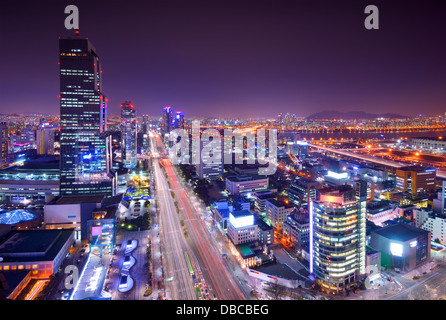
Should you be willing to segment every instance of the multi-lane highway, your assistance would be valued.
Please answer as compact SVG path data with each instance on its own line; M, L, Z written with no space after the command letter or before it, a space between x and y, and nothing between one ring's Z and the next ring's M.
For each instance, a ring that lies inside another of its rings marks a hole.
M166 298L176 300L192 300L197 298L193 282L186 259L183 253L188 250L188 246L185 240L179 220L178 215L167 181L159 163L158 154L155 140L153 137L151 142L153 158L153 170L156 188L156 194L160 210L160 226L161 248L163 257L165 274L166 282Z
M197 278L206 284L200 288L208 291L210 297L225 300L238 300L247 298L227 268L222 256L216 247L210 234L188 194L178 180L176 173L169 159L165 158L154 162L154 168L157 190L161 207L160 219L165 221L168 225L161 226L160 233L164 233L162 240L164 244L163 254L168 254L169 248L173 250L172 246L176 248L169 256L170 263L176 263L171 260L176 256L178 261L188 263L183 251L188 252L193 269L183 270L183 281L188 282L186 274L194 273ZM159 137L151 135L152 153L156 156L163 147ZM180 252L180 239L187 239L187 244L182 244L182 252ZM164 168L167 178L159 167L160 162ZM169 183L175 197L173 198L168 187ZM181 286L181 279L177 279L177 286ZM175 200L179 209L176 213ZM176 247L173 243L179 243ZM169 278L169 274L164 276Z

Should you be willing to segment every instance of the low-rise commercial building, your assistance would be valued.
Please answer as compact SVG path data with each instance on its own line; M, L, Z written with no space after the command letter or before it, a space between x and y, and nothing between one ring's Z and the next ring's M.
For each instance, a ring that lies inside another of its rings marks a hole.
M383 226L383 222L396 218L394 211L397 206L388 201L372 201L367 204L367 214L366 218L370 221L379 226Z
M393 225L373 231L371 232L370 247L381 252L381 265L386 268L389 268L404 272L410 271L430 259L431 239L431 234L430 232L405 223L398 223Z
M59 161L57 157L46 157L33 161L25 162L23 165L4 168L0 170L0 201L6 201L21 202L29 200L40 200L45 201L52 197L59 195Z
M0 262L0 272L9 272L27 270L31 271L32 278L47 278L56 273L75 241L74 234L74 229L44 230L40 230L12 230L1 237L0 242L0 256L2 259Z

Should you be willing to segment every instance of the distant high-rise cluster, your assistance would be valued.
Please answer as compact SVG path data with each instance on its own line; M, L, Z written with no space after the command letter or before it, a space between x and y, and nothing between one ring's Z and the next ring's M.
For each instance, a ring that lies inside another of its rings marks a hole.
M184 114L180 111L176 111L174 115L173 112L172 107L166 105L163 109L163 113L161 123L160 125L161 129L161 133L164 135L170 132L171 130L176 129L184 129Z

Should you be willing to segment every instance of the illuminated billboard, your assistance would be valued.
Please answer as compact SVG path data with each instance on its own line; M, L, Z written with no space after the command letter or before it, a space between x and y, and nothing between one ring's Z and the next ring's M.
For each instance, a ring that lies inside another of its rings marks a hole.
M235 217L234 216L231 212L229 216L229 221L234 227L235 228L239 228L246 227L254 225L254 215L250 214L251 215L246 215Z
M328 171L327 174L327 176L338 180L347 179L348 179L348 174L347 172L343 172L339 173L338 172Z
M402 244L391 242L390 245L390 250L392 254L392 255L396 256L400 256L401 257L403 253L403 248Z

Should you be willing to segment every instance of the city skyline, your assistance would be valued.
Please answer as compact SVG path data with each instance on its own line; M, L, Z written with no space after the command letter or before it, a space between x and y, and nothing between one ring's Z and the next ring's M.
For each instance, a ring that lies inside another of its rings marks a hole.
M139 106L140 114L160 115L160 106L169 105L184 112L189 117L204 116L249 118L254 112L261 117L275 117L279 111L303 117L322 110L391 112L412 116L419 114L419 110L426 110L426 115L442 114L446 99L444 74L446 67L441 58L446 54L446 45L440 40L445 21L442 17L442 5L434 2L421 6L414 2L375 3L380 11L380 30L367 30L364 25L366 3L343 1L335 4L282 1L279 6L263 1L247 1L237 5L231 1L207 3L196 1L184 3L170 1L162 3L155 1L145 3L131 2L124 9L100 1L90 4L78 0L80 15L80 37L89 37L102 54L102 63L107 81L103 91L109 98L109 114L119 114L120 101L131 100ZM2 18L2 29L7 30L4 41L17 49L4 53L2 85L4 110L57 114L57 37L75 36L73 31L63 29L65 3L55 1L53 5L41 7L26 3L6 5L8 14ZM96 9L107 6L107 16L95 15ZM37 17L39 27L30 37L31 27ZM20 95L24 85L32 95ZM26 37L27 41L16 41Z
M432 0L419 5L416 1L365 3L356 1L268 0L171 0L129 1L123 5L102 1L65 3L51 0L44 4L7 2L0 18L3 35L0 125L0 300L168 300L185 302L163 310L178 315L265 315L286 309L268 310L272 300L283 300L297 315L295 301L312 300L446 300L446 69L446 44L442 41L446 23L446 6ZM193 305L199 300L211 301L220 308Z

